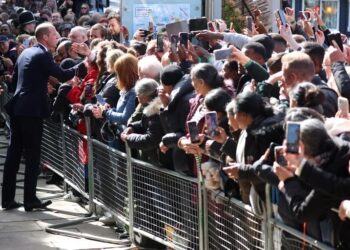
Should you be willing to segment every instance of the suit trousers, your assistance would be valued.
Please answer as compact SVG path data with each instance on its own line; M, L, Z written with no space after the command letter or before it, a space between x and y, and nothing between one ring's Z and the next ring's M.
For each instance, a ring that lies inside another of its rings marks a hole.
M31 117L18 116L10 118L10 144L8 149L4 167L2 197L2 204L6 204L8 202L14 201L16 189L16 176L19 169L22 153L24 154L25 164L24 196L24 204L32 203L37 201L36 192L37 181L39 170L41 147L41 143L43 131L43 118L39 117Z

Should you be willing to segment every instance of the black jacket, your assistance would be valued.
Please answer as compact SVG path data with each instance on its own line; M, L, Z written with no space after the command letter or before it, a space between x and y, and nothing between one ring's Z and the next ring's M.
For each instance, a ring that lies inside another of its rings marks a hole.
M327 117L334 117L335 115L338 110L337 102L338 96L336 92L333 89L329 88L327 84L317 75L312 79L312 81L311 82L320 88L322 92L323 92L325 96L325 100L322 106L323 108L323 115Z
M128 126L133 128L133 133L129 134L127 138L127 142L131 149L137 149L141 151L141 160L153 164L157 166L164 166L165 156L160 152L159 148L159 144L164 134L161 124L160 120L160 116L161 102L159 98L156 98L148 104L143 110L143 114L140 121L129 124Z
M350 248L350 238L349 240L350 230L349 223L342 223L336 215L335 217L331 209L334 208L338 208L342 200L332 194L327 193L318 189L314 189L308 182L303 182L295 179L295 178L291 178L285 181L285 192L287 201L291 210L296 218L303 221L316 220L321 220L327 217L331 217L335 232L335 242L341 242ZM336 138L334 139L335 145L334 149L329 150L330 154L329 160L318 167L324 171L330 172L340 177L350 177L349 169L350 151L350 144L341 140ZM347 238L343 236L347 234ZM305 196L305 191L308 194Z
M258 161L265 152L269 146L271 142L274 142L281 145L284 137L283 123L284 119L284 113L279 113L270 117L266 117L260 116L256 118L251 126L247 130L248 135L246 139L245 149L244 150L245 164L241 165L239 171L239 180L246 180L251 182L259 196L263 200L265 200L265 181L259 177L255 168L254 162ZM236 151L237 147L237 142L229 138L222 146L220 151L224 153L235 158Z
M178 148L177 143L180 137L186 135L186 121L190 106L189 99L194 98L194 90L189 76L185 75L175 86L175 88L172 93L173 97L166 109L162 110L160 114L161 122L165 134L162 139L163 144L172 150L173 162L175 170L181 172L186 172L190 170L189 162L188 157L183 150Z
M350 78L345 68L345 66L343 62L334 62L331 67L335 82L339 90L341 96L348 98L350 101Z

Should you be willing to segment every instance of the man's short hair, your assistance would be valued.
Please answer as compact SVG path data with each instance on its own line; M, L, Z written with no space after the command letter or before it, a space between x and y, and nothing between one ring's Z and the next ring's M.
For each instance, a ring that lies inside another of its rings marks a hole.
M43 39L41 38L45 35L48 35L50 32L50 28L55 28L51 23L45 22L46 23L39 24L36 28L35 32L35 36L37 39L38 40Z
M90 29L91 30L99 30L101 31L101 35L103 39L104 38L107 36L107 32L108 32L106 28L101 24L99 23L97 23L93 25Z
M312 60L317 60L321 65L324 59L325 51L324 47L316 42L304 42L301 44L302 48L302 52L303 52L309 55Z
M118 23L121 23L121 19L119 14L115 12L111 12L108 16L108 18L107 16L108 21L114 19L116 19Z
M249 43L245 44L243 48L248 49L250 49L254 51L254 53L258 54L259 55L266 61L268 59L267 56L265 47L260 43L256 42L247 42Z
M311 80L315 74L315 69L314 64L310 57L306 54L302 52L295 51L285 55L282 58L282 63L284 70L285 68L288 74L293 73L297 74L300 80L305 81L311 81Z

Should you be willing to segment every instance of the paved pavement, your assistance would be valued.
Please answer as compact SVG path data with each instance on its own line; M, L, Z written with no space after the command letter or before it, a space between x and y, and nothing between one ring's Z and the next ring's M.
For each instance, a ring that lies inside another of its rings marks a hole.
M45 232L45 227L51 225L70 221L81 217L50 211L45 211L25 212L23 207L18 209L9 211L0 210L0 250L19 250L23 249L27 250L66 249L126 249L114 244L107 243L89 240L81 238L75 238L59 235L52 234ZM97 221L93 221L63 228L66 230L91 234L104 237L116 239L116 235L113 228L103 226L103 224ZM52 199L53 204L48 207L53 210L57 209L76 213L87 213L85 209L76 203L65 201L61 198ZM55 185L47 185L46 180L41 178L38 182L38 187L42 187L57 190L61 190ZM0 149L0 184L2 181L2 172L4 159L1 156L7 152L5 148ZM22 203L23 199L23 189L17 187L16 200ZM38 197L42 199L52 196L52 193L42 192L37 192ZM4 140L5 136L0 136L0 142ZM23 179L24 175L18 175L18 179ZM18 185L23 185L23 182L19 182ZM21 168L23 172L23 166Z

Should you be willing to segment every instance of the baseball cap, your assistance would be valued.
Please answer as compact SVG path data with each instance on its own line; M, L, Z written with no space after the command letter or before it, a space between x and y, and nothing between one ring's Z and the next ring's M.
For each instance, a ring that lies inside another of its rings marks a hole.
M3 42L7 42L9 40L7 36L3 35L0 35L0 43Z

